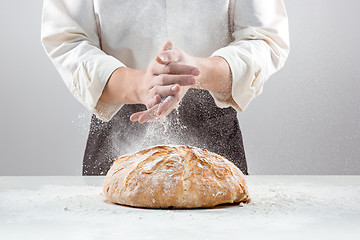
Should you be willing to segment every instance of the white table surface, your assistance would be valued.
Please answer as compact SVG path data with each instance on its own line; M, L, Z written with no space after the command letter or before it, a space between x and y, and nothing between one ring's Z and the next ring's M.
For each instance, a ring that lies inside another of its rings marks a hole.
M0 177L0 239L75 239L79 240L106 239L241 239L360 239L360 176L247 176L248 184L252 202L241 207L240 205L222 206L211 209L179 210L166 210L134 208L113 204L106 202L102 191L103 177L59 176L43 177Z

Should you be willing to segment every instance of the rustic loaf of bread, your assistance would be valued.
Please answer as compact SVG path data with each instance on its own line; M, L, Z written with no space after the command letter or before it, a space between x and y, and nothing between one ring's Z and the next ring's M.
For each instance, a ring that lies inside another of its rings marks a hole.
M209 151L193 147L183 146L155 146L135 153L123 156L114 161L112 166L106 176L103 190L106 197L110 202L126 205L149 208L200 208L213 207L220 204L230 203L247 202L249 201L248 191L243 173L231 162L225 158Z

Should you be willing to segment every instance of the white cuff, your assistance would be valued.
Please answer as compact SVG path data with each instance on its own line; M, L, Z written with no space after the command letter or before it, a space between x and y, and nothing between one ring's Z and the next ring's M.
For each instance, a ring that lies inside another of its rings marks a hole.
M109 121L117 112L123 105L121 104L116 105L114 104L110 104L99 101L102 94L104 88L108 80L111 75L117 68L121 67L125 67L125 65L115 58L109 55L90 55L88 59L82 62L79 66L77 70L75 71L73 79L77 79L78 82L73 83L76 90L79 96L79 99L82 103L89 111L93 113L99 118L104 121Z
M241 51L238 46L228 46L218 50L214 52L211 56L212 57L216 56L221 57L226 60L230 68L232 77L232 93L224 93L210 92L214 98L217 106L222 108L230 106L241 112L245 110L254 97L260 94L262 90L262 86L253 86L262 81L255 81L261 74L261 72L254 78L249 70L249 65L239 56Z

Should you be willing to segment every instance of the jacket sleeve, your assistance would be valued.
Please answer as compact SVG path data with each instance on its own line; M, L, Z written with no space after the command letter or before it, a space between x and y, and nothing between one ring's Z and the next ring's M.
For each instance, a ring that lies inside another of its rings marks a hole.
M89 0L44 0L41 31L41 41L45 50L71 93L90 111L102 120L107 122L120 109L122 105L118 105L110 104L98 101L106 84L113 71L120 67L124 67L123 63L102 51L100 45L99 34L93 8L93 2Z
M232 76L232 92L228 93L210 92L214 98L218 107L227 107L231 106L240 111L244 111L251 101L262 92L265 81L283 66L287 58L289 51L289 42L288 21L286 11L282 0L235 0L230 7L230 27L232 34L233 40L229 45L214 52L211 56L218 56L224 58L227 62L230 68Z

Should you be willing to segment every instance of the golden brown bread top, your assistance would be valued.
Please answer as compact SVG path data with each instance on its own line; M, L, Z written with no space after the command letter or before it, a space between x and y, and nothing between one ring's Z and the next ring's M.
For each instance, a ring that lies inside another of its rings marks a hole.
M140 207L159 208L166 208L170 207L183 208L212 207L219 204L249 201L245 178L241 171L232 163L225 158L209 151L193 147L183 146L156 146L135 153L123 156L114 161L113 165L108 172L104 184L104 195L112 202L127 205Z

